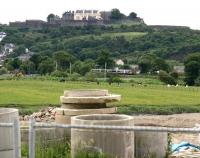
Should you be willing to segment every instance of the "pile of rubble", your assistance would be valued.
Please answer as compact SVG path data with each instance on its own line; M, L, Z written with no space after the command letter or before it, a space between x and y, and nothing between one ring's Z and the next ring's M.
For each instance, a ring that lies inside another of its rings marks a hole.
M194 151L189 149L184 151L183 151L179 153L173 154L169 157L171 158L199 158L200 156L200 152L196 151Z
M44 109L43 109L38 112L34 112L34 113L30 115L26 115L20 116L20 121L27 121L31 118L35 118L36 122L54 122L55 120L56 111L56 107L48 107Z

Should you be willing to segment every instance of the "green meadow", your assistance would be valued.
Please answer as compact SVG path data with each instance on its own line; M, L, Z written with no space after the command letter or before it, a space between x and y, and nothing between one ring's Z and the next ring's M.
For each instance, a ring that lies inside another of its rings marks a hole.
M63 93L64 90L71 89L108 89L110 92L122 95L122 100L109 106L119 106L119 113L151 113L166 114L171 113L194 112L200 112L200 88L194 87L168 87L165 85L133 85L130 83L122 83L119 85L115 84L109 85L107 83L103 82L98 85L92 82L66 82L50 81L46 80L42 81L38 80L2 80L0 83L0 107L18 107L22 111L26 111L38 110L38 108L45 106L59 106L59 98Z

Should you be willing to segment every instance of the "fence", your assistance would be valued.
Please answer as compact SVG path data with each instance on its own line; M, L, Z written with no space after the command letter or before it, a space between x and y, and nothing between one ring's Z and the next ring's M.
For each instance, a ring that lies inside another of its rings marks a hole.
M19 130L20 126L18 120L14 120L14 123L0 123L0 127L5 128L12 128L13 130L13 158L19 158L20 152L19 143L20 139L20 135Z
M29 158L35 158L35 129L38 128L56 128L75 129L89 129L104 130L108 130L123 131L128 132L126 131L133 132L139 131L150 132L166 132L175 133L179 132L188 133L200 133L200 128L174 128L162 127L144 126L111 126L93 125L73 125L55 124L39 123L35 123L35 119L31 119L29 125Z
M29 144L28 148L29 154L29 158L35 158L35 129L38 128L56 128L75 129L87 129L106 130L125 131L134 132L138 131L151 132L167 132L174 133L178 132L189 133L200 133L200 128L173 128L163 127L143 126L114 126L86 125L72 125L56 124L40 123L36 123L34 119L30 119L29 126L29 131L28 129L29 134L28 138ZM19 130L19 124L17 120L15 120L14 123L0 123L0 127L7 128L13 128L13 136L14 140L13 144L14 148L13 152L14 157L12 158L19 158L20 149L18 145L19 143L20 134L18 128Z

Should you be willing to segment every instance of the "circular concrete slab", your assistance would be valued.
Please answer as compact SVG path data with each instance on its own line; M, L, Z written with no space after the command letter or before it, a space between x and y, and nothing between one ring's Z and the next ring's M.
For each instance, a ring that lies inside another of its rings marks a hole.
M68 104L66 103L79 104L93 104L97 103L98 104L103 103L107 103L111 102L120 101L121 99L121 95L111 94L107 96L93 97L69 97L61 96L60 99L61 103L65 103Z
M108 95L108 90L94 89L80 89L76 90L68 90L64 91L64 96L67 97L91 97L104 96L108 96L109 94Z

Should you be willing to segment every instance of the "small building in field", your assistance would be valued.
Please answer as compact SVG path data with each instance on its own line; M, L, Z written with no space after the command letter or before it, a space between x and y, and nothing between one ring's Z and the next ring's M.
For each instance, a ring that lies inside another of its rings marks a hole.
M185 68L185 66L174 66L173 68L174 72L178 73L179 74L184 74L185 70L184 72Z
M134 65L130 65L131 71L132 69L133 74L140 74L140 70L139 65L135 64Z
M122 59L117 59L119 60L115 60L115 64L118 66L124 66L124 63Z
M28 53L21 54L19 57L18 55L18 59L24 62L24 61L28 61L34 53L32 52L28 52Z

